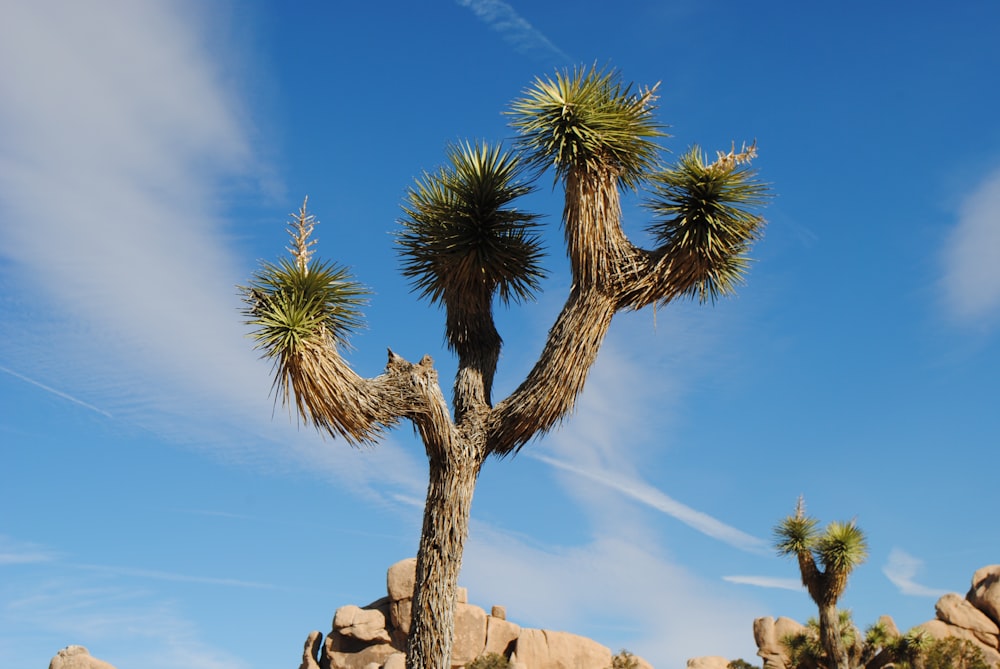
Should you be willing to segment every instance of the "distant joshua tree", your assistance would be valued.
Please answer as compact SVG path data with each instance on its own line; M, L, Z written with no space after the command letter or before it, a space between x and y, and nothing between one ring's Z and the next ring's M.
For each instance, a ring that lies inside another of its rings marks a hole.
M417 563L412 625L407 648L408 668L449 668L456 589L475 483L486 457L513 455L535 437L550 430L571 412L615 314L693 296L703 303L731 293L746 273L748 250L765 223L754 211L765 203L768 191L747 165L756 154L754 145L720 154L710 163L696 146L671 166L661 165L663 128L654 118L655 89L634 90L613 71L583 68L535 81L507 112L519 137L514 150L479 142L450 146L445 166L421 175L405 196L397 241L404 273L420 296L445 307L445 337L459 361L450 410L429 356L414 364L390 351L384 373L371 379L358 376L338 353L360 322L366 291L340 266L313 260L313 220L304 205L292 222L291 258L264 264L244 289L247 316L258 348L275 363L275 388L280 397L319 430L357 444L372 443L403 418L411 422L421 437L429 460L429 482ZM494 300L506 304L532 298L544 274L537 216L511 206L517 198L533 190L532 178L550 166L564 189L563 229L572 275L572 286L535 366L510 396L494 403L492 386L502 342L493 319ZM648 227L656 247L647 251L632 244L621 227L620 192L642 187L650 191L647 206L655 219Z
M775 528L775 545L779 554L797 557L802 582L819 609L818 634L820 645L825 655L826 669L854 669L848 648L854 645L846 640L837 603L846 588L849 574L866 560L868 553L867 542L863 532L855 523L831 522L821 534L817 528L818 521L805 515L804 500L800 496L795 514L785 518ZM822 565L822 571L816 564Z

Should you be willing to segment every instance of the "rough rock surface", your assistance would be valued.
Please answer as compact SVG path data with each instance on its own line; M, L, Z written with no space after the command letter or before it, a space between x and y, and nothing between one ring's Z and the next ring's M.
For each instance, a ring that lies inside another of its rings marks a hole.
M322 634L318 631L314 631L309 634L304 645L302 660L299 669L320 669L317 658L323 645L323 639Z
M517 660L532 669L605 669L611 665L612 654L609 648L587 638L565 632L558 632L536 629L522 629L516 643L515 655Z
M410 557L389 567L386 582L388 595L364 607L350 605L337 608L330 633L324 639L319 631L311 633L305 643L300 669L405 669L405 644L410 629L416 560ZM608 669L612 655L610 649L590 639L565 632L523 628L507 619L506 608L494 605L489 612L469 603L466 588L460 588L457 596L452 664L454 668L463 667L485 653L497 652L512 660L512 669ZM651 665L637 657L639 669L652 669Z
M730 660L720 656L701 656L703 657L692 658L687 661L687 669L727 669Z
M109 663L91 656L85 647L78 645L71 645L61 650L54 656L50 662L49 669L115 669L115 667Z
M363 609L354 605L348 605L337 609L332 626L342 635L363 642L372 642L389 643L391 639L386 628L386 615L378 606ZM376 603L384 606L388 610L388 601Z
M771 617L763 617L755 620L753 624L753 635L758 648L758 656L762 658L763 664L763 669L786 669L789 664L789 657L787 649L781 642L787 636L801 632L805 629L803 625L787 617L780 617L776 620Z
M966 597L969 602L984 613L996 624L1000 626L1000 565L990 565L976 571L972 580L972 586Z
M954 593L950 593L943 596L937 601L935 608L937 619L950 625L970 631L975 637L983 643L994 648L1000 647L1000 627L990 619L988 615L978 609L969 601Z
M936 618L917 626L935 639L954 637L971 641L983 652L985 659L991 667L1000 662L1000 565L990 565L977 570L972 579L972 587L964 599L960 594L950 593L940 597L935 606ZM803 626L782 617L776 621L768 617L755 619L753 628L759 656L763 659L764 669L788 669L788 654L780 642L785 635L801 630ZM886 624L891 633L899 633L891 619L884 615L879 621Z

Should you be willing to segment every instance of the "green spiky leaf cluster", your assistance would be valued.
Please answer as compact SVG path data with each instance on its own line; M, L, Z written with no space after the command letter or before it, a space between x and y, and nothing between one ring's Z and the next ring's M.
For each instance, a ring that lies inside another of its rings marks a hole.
M867 559L868 551L867 543L864 533L854 522L843 522L833 521L828 525L824 534L819 537L813 550L826 570L841 573L852 571L856 566Z
M699 269L699 279L692 284L688 294L704 302L729 294L743 281L748 265L746 254L751 244L759 237L765 220L753 211L766 204L769 194L768 186L757 179L755 171L734 161L725 162L724 158L707 165L700 149L696 145L678 160L676 165L651 177L651 198L645 205L659 219L649 226L649 231L658 242L668 248L668 254L679 263Z
M801 499L795 514L784 518L774 529L775 547L779 555L797 555L808 553L829 572L848 573L867 559L868 551L867 542L864 532L856 525L855 521L845 522L832 521L821 534L818 529L818 520L806 515Z
M512 126L520 132L520 146L538 167L554 166L559 177L565 177L570 170L581 169L592 173L608 169L615 170L621 185L635 189L658 164L659 147L654 140L664 136L663 127L654 120L653 89L634 91L630 85L623 85L617 71L592 68L557 73L554 79L538 78L511 107Z
M251 334L256 348L262 350L266 358L280 358L295 354L306 346L330 343L346 345L349 335L363 325L360 308L366 301L367 291L352 279L347 269L332 263L313 261L303 265L290 258L284 258L275 263L264 262L253 276L249 285L241 288L247 306L243 312L248 318L247 323L255 328Z
M798 555L799 553L811 551L816 542L818 521L814 518L806 516L802 512L798 512L794 515L784 518L774 530L775 540L775 547L780 555Z
M530 298L544 275L541 244L535 231L537 216L509 206L515 199L532 191L534 187L524 177L524 163L514 154L484 143L465 144L448 147L448 165L433 173L425 173L407 193L403 208L402 231L396 235L403 261L402 271L422 297L454 307L465 297L477 300L485 293L491 296L495 293L503 302Z

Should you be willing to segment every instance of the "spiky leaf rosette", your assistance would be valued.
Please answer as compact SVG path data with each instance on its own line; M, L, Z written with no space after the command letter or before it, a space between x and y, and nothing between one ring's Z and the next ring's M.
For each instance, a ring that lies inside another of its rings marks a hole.
M512 207L513 200L534 190L524 173L524 164L517 155L486 143L452 145L448 149L448 165L433 173L425 173L407 193L403 206L402 230L396 236L403 262L402 271L422 297L445 304L453 319L467 315L488 313L494 295L504 302L530 299L544 274L541 262L543 251L536 230L538 216ZM449 332L449 342L453 344L458 333Z
M853 521L848 523L834 521L828 525L825 532L817 541L814 547L814 553L819 562L824 566L824 570L827 575L829 592L827 596L835 600L841 595L846 587L848 577L853 570L867 559L868 553L867 541L864 533Z
M677 165L653 175L651 199L645 205L659 219L648 228L664 252L676 285L688 286L684 293L705 302L732 293L737 285L743 281L748 263L746 253L763 228L764 219L753 211L767 203L769 187L756 178L756 172L745 165L756 154L753 146L738 153L720 154L717 161L707 165L701 150L696 146L678 160Z
M291 259L284 258L275 263L264 262L243 292L248 306L244 313L249 317L248 324L256 328L251 334L257 348L262 350L265 358L280 359L301 352L305 346L318 346L327 344L346 345L350 333L363 324L360 308L366 301L367 291L352 279L347 269L331 263L314 260L302 267Z
M779 554L796 556L804 552L810 552L816 541L818 520L799 514L784 518L775 529L775 546Z
M612 168L623 187L635 189L658 164L659 147L654 140L665 135L663 127L653 119L655 88L636 91L629 85L623 85L616 70L575 68L572 72L558 72L554 79L538 78L511 107L512 125L521 134L519 145L538 167L555 166L558 178L565 178L572 169L596 174Z
M368 292L352 279L346 268L316 260L301 262L297 253L294 259L283 258L276 263L263 262L248 286L241 288L247 305L244 311L253 330L251 336L264 357L274 361L274 388L284 404L288 405L293 397L298 413L302 418L334 436L341 435L353 443L370 442L379 434L380 426L392 420L360 390L360 380L334 350L337 345L346 346L349 334L362 325L361 309ZM350 398L341 403L337 398Z
M797 501L795 513L782 520L774 529L775 547L780 555L784 556L811 553L817 538L817 520L806 515L804 498L800 496Z

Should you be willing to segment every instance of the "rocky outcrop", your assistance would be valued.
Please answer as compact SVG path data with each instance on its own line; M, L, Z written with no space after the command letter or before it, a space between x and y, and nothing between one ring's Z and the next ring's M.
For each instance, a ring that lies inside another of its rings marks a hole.
M789 636L800 633L805 629L803 625L789 618L780 617L776 620L771 617L757 618L753 624L753 632L755 641L758 647L758 656L762 658L763 664L763 669L786 669L789 665L789 659L788 650L781 641Z
M993 667L1000 662L1000 565L990 565L977 570L973 576L971 588L965 598L953 592L942 596L935 605L936 618L918 626L934 638L956 637L970 640L982 650L987 662Z
M730 661L724 657L718 656L704 656L690 659L686 663L687 669L727 669L728 665Z
M972 586L966 597L968 601L985 614L996 624L1000 626L1000 565L990 565L976 571L972 580Z
M323 639L321 632L312 632L306 640L300 669L404 669L406 639L410 630L416 561L412 558L393 564L387 572L387 596L363 607L351 605L341 607L335 612L331 632ZM459 588L455 612L455 634L452 653L452 668L464 667L478 657L487 653L497 653L509 658L514 669L606 669L611 666L612 656L610 649L590 639L565 632L524 628L507 620L505 607L493 606L490 612L469 603L466 588ZM648 663L637 657L638 669L653 669Z
M935 605L935 619L916 626L934 639L953 637L969 640L981 649L988 664L993 667L1000 662L1000 565L992 565L976 570L972 580L972 586L966 597L953 593L942 596ZM755 619L753 628L754 636L758 649L757 655L763 659L763 669L789 669L788 653L781 640L804 629L803 625L785 618L774 619L768 617ZM880 620L892 636L900 634L891 618L883 616Z
M49 669L115 669L115 667L109 663L91 656L85 647L78 645L71 645L61 650L54 656L50 662Z

